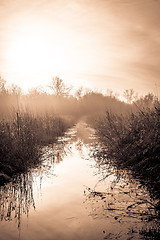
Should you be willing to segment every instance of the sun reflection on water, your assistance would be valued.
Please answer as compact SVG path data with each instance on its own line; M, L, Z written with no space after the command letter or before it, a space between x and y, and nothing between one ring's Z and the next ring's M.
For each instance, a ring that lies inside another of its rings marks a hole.
M127 239L127 237L132 237L132 239L138 239L139 235L139 229L147 224L150 226L155 222L155 212L154 205L156 204L149 196L148 192L135 180L127 173L117 171L115 166L108 165L108 174L107 178L103 168L97 165L96 156L91 154L95 146L98 146L92 129L88 128L85 123L79 123L74 128L69 130L66 135L60 138L56 144L47 146L42 149L41 164L27 173L19 176L11 182L1 187L1 221L3 225L1 232L5 239L8 234L6 230L9 222L14 230L14 232L9 239L15 239L15 223L10 223L15 222L21 234L22 239L76 239L115 239Z

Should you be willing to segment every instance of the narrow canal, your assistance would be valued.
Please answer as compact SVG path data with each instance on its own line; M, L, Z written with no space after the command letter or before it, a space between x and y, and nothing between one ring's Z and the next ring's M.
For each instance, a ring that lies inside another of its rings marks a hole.
M24 175L23 174L11 182L0 188L1 205L0 240L14 240L18 239L25 240L80 240L123 239L143 239L143 235L140 234L143 228L150 227L155 224L156 220L152 221L154 214L154 201L150 198L148 193L145 188L141 186L139 182L133 179L128 175L118 174L114 168L110 167L112 171L109 171L108 177L104 177L104 170L97 166L95 158L91 157L94 147L98 146L94 134L94 130L90 128L84 122L80 122L67 132L64 137L59 138L57 143L43 148L42 160L42 164Z

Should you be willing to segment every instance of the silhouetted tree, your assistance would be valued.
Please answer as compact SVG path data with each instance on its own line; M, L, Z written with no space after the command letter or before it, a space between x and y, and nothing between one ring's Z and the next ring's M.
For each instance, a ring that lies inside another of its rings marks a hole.
M6 94L7 92L6 86L6 82L0 75L0 94Z
M79 87L76 92L75 95L78 99L82 98L82 97L84 94L84 88L83 87Z
M149 108L154 106L154 105L157 101L158 100L156 96L151 93L148 93L148 94L143 97L142 97L136 101L136 103L139 107L144 108L148 108L149 106Z
M120 94L117 92L113 92L113 90L111 89L107 89L105 95L105 96L109 96L109 97L118 99L118 98Z
M61 79L57 76L52 78L52 83L50 87L54 92L56 96L65 96L69 95L70 91L71 91L71 87L67 87L64 83L62 79Z
M106 92L106 96L113 97L113 90L111 89L107 89Z
M16 95L20 96L22 92L21 88L15 84L12 84L9 89L9 92L13 95L18 96Z
M33 88L29 89L29 96L33 97L42 96L44 93L45 95L45 92L42 87L35 87L37 88Z
M145 94L144 101L146 104L147 105L152 104L156 99L156 98L152 93L148 93L146 96Z
M132 89L128 89L130 90L126 89L123 94L124 98L128 101L126 102L130 104L134 101L137 100L138 94Z

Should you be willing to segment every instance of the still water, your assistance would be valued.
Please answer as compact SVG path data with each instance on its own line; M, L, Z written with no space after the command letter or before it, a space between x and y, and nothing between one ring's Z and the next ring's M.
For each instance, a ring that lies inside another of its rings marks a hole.
M94 135L94 130L90 128L83 122L80 122L67 132L64 137L59 138L58 143L43 148L42 160L42 164L24 175L0 188L1 205L0 240L14 240L18 239L25 240L78 240L125 239L143 239L143 236L138 233L143 227L150 227L156 220L153 221L155 202L150 198L146 189L128 175L117 174L116 170L110 166L108 177L104 177L107 173L96 164L96 159L91 156L95 146L98 144Z

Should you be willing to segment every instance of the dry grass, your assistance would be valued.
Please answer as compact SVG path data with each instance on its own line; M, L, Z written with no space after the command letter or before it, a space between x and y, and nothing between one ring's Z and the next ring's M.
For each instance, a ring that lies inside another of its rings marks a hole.
M2 182L12 176L18 173L22 172L27 171L29 167L39 163L40 147L47 144L56 142L57 137L63 135L67 129L72 123L60 117L56 117L55 115L46 115L42 117L35 117L28 113L19 114L17 113L14 118L8 120L1 120L0 125L0 181Z
M122 116L114 114L107 112L105 116L98 119L94 124L97 134L104 146L102 153L103 157L101 164L106 164L110 159L117 166L122 169L124 168L131 169L134 174L144 180L154 193L159 198L160 180L160 157L159 159L160 147L160 103L157 103L154 108L150 109L143 110L133 114L133 113L128 116Z

